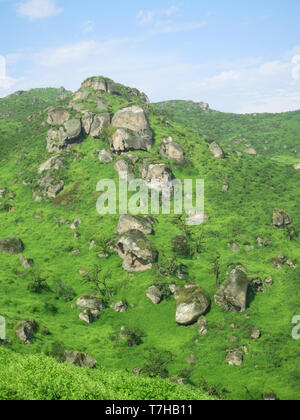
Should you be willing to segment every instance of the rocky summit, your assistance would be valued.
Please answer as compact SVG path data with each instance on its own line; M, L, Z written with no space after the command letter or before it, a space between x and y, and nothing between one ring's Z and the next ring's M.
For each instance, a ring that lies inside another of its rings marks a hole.
M151 103L144 92L102 76L84 79L76 92L52 88L18 92L0 100L0 397L27 395L34 400L39 390L54 399L66 399L71 396L102 399L134 397L180 399L262 399L262 395L275 395L279 399L299 399L298 352L299 279L300 271L299 243L300 227L299 169L300 153L299 135L300 111L278 114L228 114L212 110L206 102L178 101ZM200 195L196 185L204 179L204 207L196 205ZM172 205L179 201L176 183L182 186L182 213ZM120 188L125 180L132 181L124 197ZM107 212L98 212L100 200L105 201ZM25 380L26 390L18 384Z

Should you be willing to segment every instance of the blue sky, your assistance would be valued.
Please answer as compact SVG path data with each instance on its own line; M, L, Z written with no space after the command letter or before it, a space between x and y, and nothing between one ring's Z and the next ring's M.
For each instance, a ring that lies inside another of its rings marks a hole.
M90 0L0 0L0 96L5 96L16 90L50 86L62 86L75 91L87 76L102 74L127 85L136 87L147 93L152 101L175 99L188 99L208 102L212 108L228 112L277 112L300 109L300 0L213 0L209 2L200 0L147 0L116 0L112 1Z

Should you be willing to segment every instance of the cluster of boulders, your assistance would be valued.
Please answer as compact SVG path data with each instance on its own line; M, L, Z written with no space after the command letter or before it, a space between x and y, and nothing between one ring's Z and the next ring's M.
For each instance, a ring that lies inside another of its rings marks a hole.
M85 309L79 314L79 318L83 321L89 324L93 323L96 320L100 318L101 311L105 309L106 309L106 305L104 301L100 297L92 295L87 295L89 296L83 296L79 298L78 299L76 303L78 309Z

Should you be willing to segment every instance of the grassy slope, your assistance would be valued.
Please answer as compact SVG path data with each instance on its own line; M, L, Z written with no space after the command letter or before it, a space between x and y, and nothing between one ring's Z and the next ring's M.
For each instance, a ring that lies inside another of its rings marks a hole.
M166 380L145 378L115 371L111 372L100 369L91 370L63 364L42 355L25 357L8 350L0 348L0 400L7 400L133 400L155 400L159 399L198 400L208 400L213 398L190 386L184 387Z
M241 152L250 146L255 148L262 155L273 158L283 163L292 164L300 161L300 135L299 131L300 117L300 111L277 114L253 114L243 115L224 113L213 111L209 114L205 114L197 104L185 101L168 101L152 105L157 109L167 112L174 121L190 127L199 130L206 135L212 140L217 141L227 147L228 153L232 150Z
M26 288L31 274L21 269L16 256L0 255L0 312L8 321L8 337L12 342L12 349L25 354L47 352L50 343L58 340L63 341L68 349L87 352L97 359L101 367L107 370L130 370L145 363L145 347L154 346L160 350L170 350L174 356L174 362L169 365L170 376L180 375L182 370L190 368L185 359L192 354L198 358L191 371L191 381L197 384L211 384L228 398L261 398L262 392L275 391L280 398L299 398L299 343L291 339L291 317L300 313L299 284L299 268L275 270L269 260L281 252L299 264L299 241L289 241L283 230L274 230L272 226L272 214L274 207L284 208L292 217L295 228L300 231L299 201L299 173L287 166L258 157L246 156L237 159L232 155L222 161L213 159L203 138L195 135L193 131L176 123L165 124L159 114L150 114L150 123L156 138L156 145L150 154L157 157L159 140L162 136L171 135L182 144L195 167L186 169L173 166L175 175L180 178L204 178L206 183L206 212L211 218L204 228L203 249L199 257L185 260L192 278L212 295L216 292L212 260L220 253L221 277L222 281L235 263L242 263L247 267L250 276L273 276L275 283L265 294L258 294L252 302L246 314L227 313L213 304L208 316L209 330L208 336L198 337L195 327L187 328L177 326L174 319L175 303L172 298L155 307L145 296L147 288L158 279L155 269L149 272L131 275L122 270L120 258L114 254L106 261L100 261L97 256L101 250L98 246L89 252L90 241L113 236L118 216L100 217L96 211L96 185L100 178L117 178L112 164L100 166L96 151L107 146L107 139L97 140L89 139L75 148L83 157L75 162L69 155L66 168L59 172L66 184L64 193L71 190L77 182L81 183L70 199L57 206L50 202L35 203L32 198L31 188L22 184L23 179L36 180L38 165L49 156L45 149L45 135L48 128L41 128L44 114L36 120L22 125L22 136L17 136L18 148L2 166L0 173L0 187L6 187L17 196L12 202L16 210L8 213L0 206L1 237L20 235L26 246L25 255L36 260L35 271L47 280L52 289L59 280L66 282L80 295L90 292L91 288L83 283L78 269L91 269L94 264L101 264L104 273L111 273L110 285L116 293L114 301L125 299L136 307L121 315L108 308L99 321L89 326L78 319L78 311L69 303L55 300L51 292L40 295L30 294ZM183 231L173 216L159 216L152 239L160 253L160 260L173 256L171 238ZM25 346L17 340L13 329L17 322L32 317L50 329L52 335L46 337L39 334L32 346ZM146 334L143 345L131 348L117 345L110 340L110 335L122 326L141 328ZM246 345L250 352L241 368L227 366L225 361L226 349ZM79 216L82 220L79 239L74 239L70 226L57 224L53 217L62 217L69 222ZM262 339L255 342L250 339L249 330L256 326L262 330ZM259 249L255 241L259 235L271 240L271 246ZM241 247L241 251L234 255L226 244L235 240ZM45 302L53 303L59 309L55 316L45 310ZM223 181L229 182L231 187L228 193L222 192ZM80 256L74 256L69 252L72 248L81 250ZM191 233L200 235L202 227L193 227ZM254 250L246 253L245 244L254 244ZM237 343L229 342L232 335L237 336ZM149 153L137 152L137 156L149 156ZM112 106L121 99L111 98ZM234 331L230 326L233 322L237 327ZM42 219L33 218L38 212Z

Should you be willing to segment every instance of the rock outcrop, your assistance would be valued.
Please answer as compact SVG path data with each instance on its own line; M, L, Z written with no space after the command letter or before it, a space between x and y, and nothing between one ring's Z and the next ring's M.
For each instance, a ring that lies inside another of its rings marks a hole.
M224 151L223 150L220 145L216 142L212 142L209 147L211 152L215 158L224 159L225 157Z
M71 119L66 122L57 130L49 130L46 137L47 145L47 149L49 153L56 153L62 150L66 150L71 144L75 143L79 143L81 140L82 128L81 119Z
M226 359L227 363L232 366L241 366L243 363L243 352L239 349L229 349L231 350L227 350L227 354Z
M109 126L110 122L110 114L108 113L93 114L89 112L85 112L83 117L82 120L82 124L84 131L87 136L90 136L95 138L99 138L106 128Z
M19 261L22 267L26 269L32 268L34 266L34 262L33 259L31 259L25 258L22 254L19 259Z
M146 236L140 231L136 230L131 230L119 236L115 244L115 249L123 260L123 268L127 271L137 272L144 271L151 269L153 264L157 259L158 254L156 249L152 242L148 240Z
M95 368L97 365L97 361L89 355L78 352L69 351L65 351L64 355L63 360L65 363L72 364L76 366L90 368Z
M176 289L175 300L176 298L176 322L180 325L185 325L185 326L193 324L198 321L199 317L207 313L210 307L211 302L210 298L206 292L195 284L189 284L182 287Z
M37 184L42 190L43 195L48 197L51 198L55 198L64 188L64 181L60 180L58 180L52 175L48 172L43 177L38 180Z
M95 320L100 318L100 311L96 309L93 310L87 309L85 310L79 314L79 319L80 319L88 324L90 324L94 322Z
M21 239L17 238L3 238L5 239L0 239L0 252L6 254L16 255L22 253L24 250L24 245Z
M63 125L64 123L70 119L70 113L66 110L62 108L54 108L56 109L52 109L48 112L47 123L48 125L53 126Z
M149 217L136 216L126 215L121 215L116 229L116 235L120 235L131 230L137 230L142 232L143 234L148 235L153 233L153 224L154 224L153 220Z
M237 268L232 271L227 280L220 288L215 295L215 301L216 305L221 306L228 311L237 312L246 311L248 285L249 285L247 276L244 271L239 268Z
M45 162L39 167L38 172L41 173L48 170L58 170L64 167L64 165L61 157L59 154L52 157Z
M116 312L121 313L125 313L127 311L128 307L128 306L125 302L121 301L114 303L109 306Z

